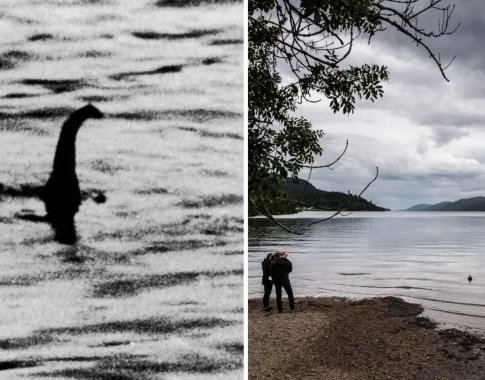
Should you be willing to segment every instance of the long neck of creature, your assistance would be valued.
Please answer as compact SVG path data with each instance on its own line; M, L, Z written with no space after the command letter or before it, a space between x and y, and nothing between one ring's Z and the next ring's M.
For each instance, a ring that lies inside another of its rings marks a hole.
M76 159L75 146L76 137L79 129L84 120L71 116L63 125L56 150L53 167L53 174L64 176L75 174Z

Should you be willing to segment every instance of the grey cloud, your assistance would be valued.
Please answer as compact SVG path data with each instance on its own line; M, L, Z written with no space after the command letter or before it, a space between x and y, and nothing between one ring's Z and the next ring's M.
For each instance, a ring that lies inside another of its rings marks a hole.
M447 170L443 168L429 171L424 171L419 173L411 172L388 172L384 169L381 168L381 179L386 180L397 181L395 180L410 181L420 183L420 187L427 186L434 186L441 185L444 183L461 183L472 179L481 177L483 173L478 173L468 170L451 169Z
M365 193L364 198L372 200L375 204L393 209L403 209L419 203L436 203L447 200L455 200L472 196L483 195L485 190L477 184L484 183L485 174L468 170L436 169L430 168L419 173L409 170L398 170L381 166L378 178ZM310 181L319 188L334 191L359 193L373 177L373 173L364 165L351 169L340 168L332 172L326 171L315 172Z
M455 157L434 158L436 148L426 147L422 155L417 155L415 151L406 151L401 145L393 146L387 141L372 137L349 134L350 145L349 150L332 172L326 171L314 171L311 182L319 188L330 190L356 193L360 192L369 180L373 178L375 165L379 167L379 178L365 194L366 199L371 199L377 204L395 209L405 208L417 203L427 202L436 199L435 203L448 199L452 200L464 197L480 188L479 183L484 183L485 177L485 168L475 159ZM345 134L341 134L340 138L329 136L329 153L334 153L336 147ZM419 140L424 146L429 145L429 140L423 139ZM409 189L417 189L417 193L411 197Z
M483 7L483 1L479 0L463 0L459 2L446 1L447 4L456 4L454 12L452 16L450 27L451 28L460 24L458 30L453 34L433 39L432 38L427 41L432 50L441 56L444 63L456 55L456 64L461 65L465 65L471 68L481 70L485 70L485 53L480 48L483 43L483 30L485 23L485 14ZM412 54L417 54L427 59L429 56L425 50L421 48L417 48L408 38L390 28L386 31L377 35L376 40L385 42L389 45L407 50L414 50ZM429 13L428 15L424 14L421 18L421 25L427 28L437 28L440 18L438 13Z
M477 146L471 147L467 147L467 152L466 152L468 157L473 157L476 161L485 166L485 148L479 145Z
M387 175L384 171L382 174L366 195L374 200L379 205L393 209L405 209L415 204L424 203L434 204L443 201L452 201L460 199L484 194L484 189L475 185L478 183L483 183L484 175L472 175L455 173L455 176L451 177L447 174L421 175L401 177L402 176Z
M457 59L447 71L450 82L445 81L424 50L417 47L397 32L388 31L378 34L369 46L364 40L359 41L346 64L374 63L388 66L391 77L389 82L384 85L385 96L374 103L358 101L355 113L349 116L332 113L325 101L317 105L302 105L297 112L312 120L317 128L321 128L327 133L322 141L325 154L318 162L328 162L340 153L346 138L350 140L349 150L333 171L323 170L313 172L311 182L320 189L357 193L373 178L376 165L380 171L379 179L365 192L365 197L377 204L394 209L402 209L418 203L434 203L485 194L485 149L479 144L485 133L485 50L480 49L485 35L485 2L477 0L464 0L457 3L454 19L463 24L455 34L434 40L430 43L434 50L449 58L457 54Z
M441 126L446 127L459 127L479 125L485 125L485 115L481 114L468 114L464 112L462 113L430 112L426 112L426 113L417 117L416 120L422 124L431 125Z
M481 48L483 44L485 18L485 14L482 0L463 0L456 3L455 11L453 18L461 24L456 33L444 39L438 39L434 41L432 46L439 51L445 52L449 55L456 54L456 60L457 64L464 64L470 68L482 71L485 69L485 52Z
M441 147L450 143L451 141L456 140L469 135L469 132L465 130L459 128L447 126L441 126L438 128L433 129L434 141L437 147Z
M416 146L416 152L422 156L423 156L428 152L429 146L427 141L422 140L418 142Z

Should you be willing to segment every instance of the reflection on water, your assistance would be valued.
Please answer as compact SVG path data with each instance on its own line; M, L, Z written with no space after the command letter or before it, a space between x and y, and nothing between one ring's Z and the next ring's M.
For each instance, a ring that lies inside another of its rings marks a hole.
M238 1L75 0L19 1L5 0L0 4L0 261L0 377L9 379L32 378L124 379L152 378L163 373L164 378L242 378L243 334L242 276L243 272L243 162L243 18L243 3ZM45 215L44 204L34 192L48 180L60 129L69 113L91 102L106 116L102 119L86 121L76 137L77 170L83 201L75 218L79 242L72 246L57 243L49 225L17 215Z
M428 315L443 323L456 324L485 330L485 271L485 240L482 233L485 228L485 213L416 213L406 212L364 213L360 212L312 226L303 236L291 235L272 225L266 219L251 219L249 225L249 297L262 297L261 280L261 261L266 252L282 247L289 251L294 268L291 279L296 295L363 297L383 295L396 295L424 305ZM284 221L289 225L305 224L305 218L321 217L328 214L305 212ZM467 278L470 273L474 277L470 285Z

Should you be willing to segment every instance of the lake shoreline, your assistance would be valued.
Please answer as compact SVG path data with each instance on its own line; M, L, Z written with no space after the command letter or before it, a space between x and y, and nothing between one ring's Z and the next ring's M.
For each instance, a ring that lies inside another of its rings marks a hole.
M285 226L294 229L304 228L304 235L292 235L263 219L250 219L248 225L248 292L250 296L261 294L261 262L267 253L282 249L287 250L293 266L291 282L297 296L318 296L322 295L355 298L391 296L400 297L410 302L419 302L425 309L426 315L449 326L485 331L485 304L483 300L485 285L480 269L485 263L483 252L483 230L485 226L485 213L417 212L392 212L357 212L345 217L339 217L305 228L309 223L332 216L329 212L305 212L297 217L280 220ZM468 281L469 274L473 277L473 281Z
M366 378L379 379L480 379L485 377L485 357L481 350L485 343L485 338L455 329L438 330L433 320L421 316L423 309L420 305L406 302L398 297L381 297L358 300L327 297L304 297L297 299L297 312L290 313L284 298L284 313L278 314L274 308L270 313L262 311L261 299L248 299L248 311L249 379L273 378L278 379L362 379Z

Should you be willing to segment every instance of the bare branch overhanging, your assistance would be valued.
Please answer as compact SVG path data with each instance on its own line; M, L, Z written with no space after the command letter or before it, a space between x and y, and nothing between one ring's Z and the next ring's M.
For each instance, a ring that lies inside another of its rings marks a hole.
M315 165L315 157L324 152L317 141L323 136L323 132L313 130L308 120L291 116L297 105L305 101L316 102L326 98L334 112L353 113L357 97L373 101L383 95L382 82L388 79L387 67L367 64L357 67L342 68L341 65L352 52L354 41L366 34L370 40L376 33L394 29L428 52L444 79L448 80L445 71L454 58L443 64L440 54L433 51L428 44L431 39L453 33L458 27L450 28L450 21L455 6L446 5L444 0L324 0L320 2L312 0L277 0L273 2L265 0L251 0L255 6L249 16L250 39L249 45L251 57L250 62L249 110L250 170L250 192L261 202L260 213L269 214L259 189L261 184L270 182L279 177L286 178L286 174L295 179L302 168L309 167L311 171L318 168L330 168L345 154L347 146L337 159L326 165ZM436 11L440 15L437 29L426 29L419 21L420 16ZM280 73L281 63L286 64L290 72L290 83L283 83ZM311 146L303 146L299 140L309 142ZM375 181L376 177L364 188L363 192ZM310 98L315 94L321 98Z
M363 31L362 27L342 26L334 29L331 21L325 13L321 12L318 22L304 14L304 8L296 5L294 1L288 0L279 0L275 11L278 22L269 20L262 14L258 17L250 16L248 21L252 24L264 21L279 29L279 37L275 44L275 51L281 59L287 60L293 73L300 80L302 69L317 64L334 67L343 61L350 53L353 41L359 37ZM376 32L384 29L388 26L392 27L426 50L439 69L443 77L448 80L445 71L449 64L441 61L439 54L432 51L426 42L426 38L435 38L454 33L460 25L450 27L450 21L455 8L455 5L443 5L443 0L375 0L370 2L381 25L371 32L371 36ZM431 11L438 12L440 17L437 29L426 29L419 24L419 16ZM329 59L329 55L341 51L337 60Z

